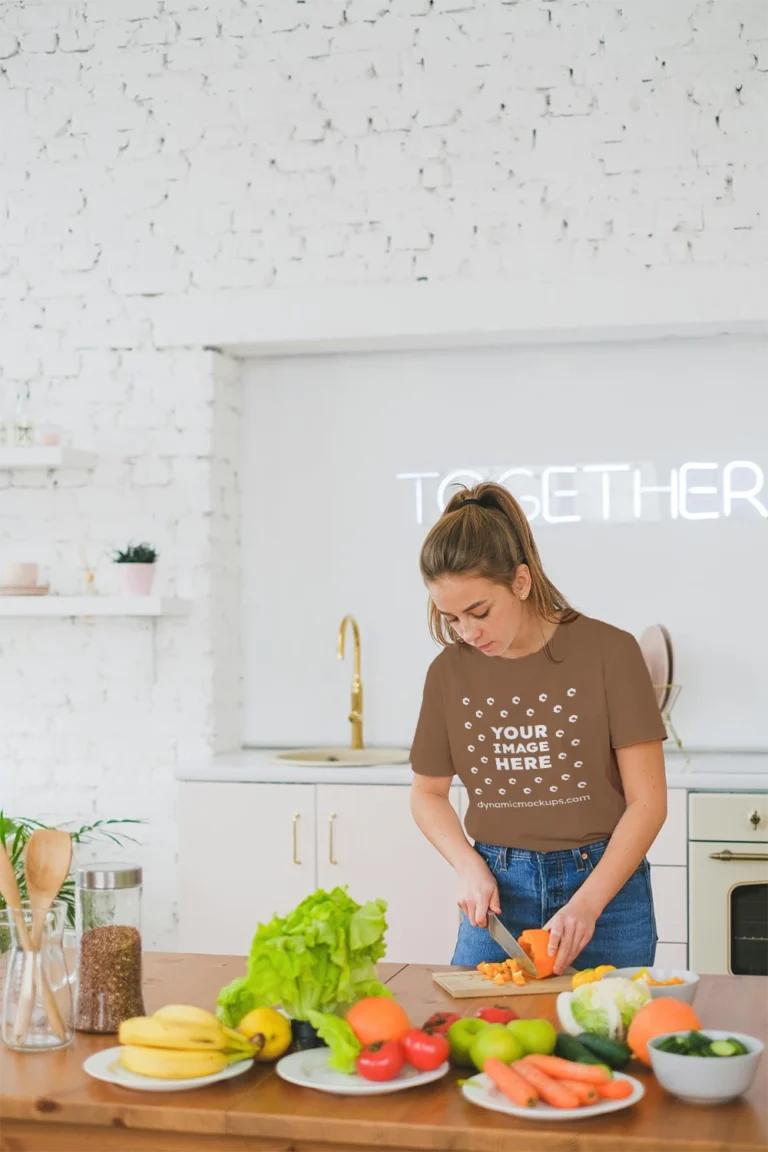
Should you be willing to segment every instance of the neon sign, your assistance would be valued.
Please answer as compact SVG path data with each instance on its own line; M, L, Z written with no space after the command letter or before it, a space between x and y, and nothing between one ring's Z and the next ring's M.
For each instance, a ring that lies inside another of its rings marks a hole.
M474 485L485 480L493 480L507 487L520 502L529 521L541 520L553 524L593 521L630 522L644 520L712 520L732 517L736 512L768 519L768 508L759 497L764 487L764 473L759 465L751 461L733 460L722 466L714 462L686 462L669 470L659 484L656 467L649 463L616 463L575 465L554 465L543 467L459 468L442 475L437 471L403 472L396 474L396 480L412 481L417 524L424 524L426 501L431 502L431 488L436 484L434 495L436 513L441 514L451 494L449 489L456 484Z

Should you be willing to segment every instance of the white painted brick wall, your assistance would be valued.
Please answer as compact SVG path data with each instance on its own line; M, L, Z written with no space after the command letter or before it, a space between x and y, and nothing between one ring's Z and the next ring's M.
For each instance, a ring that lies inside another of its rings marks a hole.
M203 291L562 272L578 268L615 274L678 261L733 269L766 259L768 7L762 0L284 0L56 0L6 0L0 7L0 415L7 415L18 387L30 384L39 419L62 424L77 444L100 453L92 474L0 473L0 557L33 556L45 562L58 592L78 591L81 544L95 555L132 537L150 538L161 550L158 590L195 600L190 618L157 623L153 667L152 626L142 621L1 621L0 626L0 795L5 809L41 817L144 816L149 940L172 944L176 878L175 764L238 744L241 691L238 634L238 381L231 364L200 350L154 351L149 301ZM117 585L115 571L102 562L98 583L107 592Z

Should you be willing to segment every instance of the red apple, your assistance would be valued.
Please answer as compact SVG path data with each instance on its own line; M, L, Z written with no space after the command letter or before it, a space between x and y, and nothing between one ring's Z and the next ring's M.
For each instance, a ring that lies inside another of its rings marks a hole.
M514 1020L518 1019L518 1014L511 1009L499 1006L486 1006L479 1009L476 1014L477 1017L484 1020L488 1023L493 1024L497 1023L506 1024Z
M436 1012L423 1024L423 1031L428 1033L445 1035L452 1024L461 1018L459 1014L450 1012Z

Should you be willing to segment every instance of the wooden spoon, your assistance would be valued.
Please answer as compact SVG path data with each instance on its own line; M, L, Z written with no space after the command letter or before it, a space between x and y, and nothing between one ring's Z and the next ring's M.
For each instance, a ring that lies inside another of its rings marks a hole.
M32 909L31 955L26 955L16 1026L17 1037L25 1035L29 1027L35 999L36 954L39 950L47 916L70 870L72 855L71 837L64 831L52 829L36 829L29 838L25 854L25 873L29 898ZM51 1026L61 1040L66 1039L66 1029L53 993L41 967L41 981L44 1004Z
M29 952L32 948L31 941L22 910L22 902L13 867L7 853L4 843L0 839L0 892L12 914L20 941L25 952Z
M33 923L31 936L33 949L38 949L47 915L69 873L72 859L72 843L70 835L64 831L53 829L36 829L29 838L25 855L25 873L29 900L32 906Z

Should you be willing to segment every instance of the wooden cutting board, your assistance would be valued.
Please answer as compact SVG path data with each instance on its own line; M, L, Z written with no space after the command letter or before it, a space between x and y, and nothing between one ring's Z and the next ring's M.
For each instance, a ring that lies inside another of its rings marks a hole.
M540 980L534 980L522 987L511 982L503 985L497 985L477 971L439 971L433 973L433 981L456 999L485 997L490 1000L503 996L540 994L544 993L555 994L571 990L572 975L575 969L570 969L560 977L553 976Z

